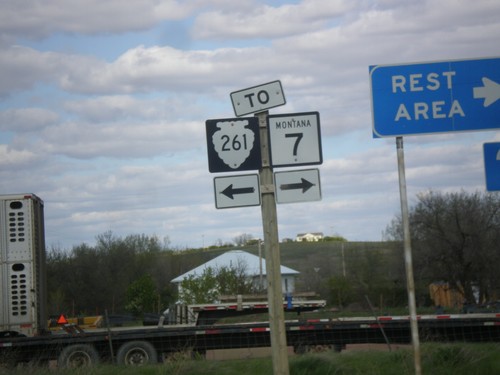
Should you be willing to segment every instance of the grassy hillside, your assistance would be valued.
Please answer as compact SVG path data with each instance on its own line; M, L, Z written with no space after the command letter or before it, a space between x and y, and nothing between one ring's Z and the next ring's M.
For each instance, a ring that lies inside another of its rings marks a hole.
M344 257L346 265L358 257L362 257L371 252L376 252L386 255L388 261L392 261L396 257L402 254L402 246L396 243L388 242L343 242L333 241L329 242L288 242L280 243L281 264L290 267L304 273L308 272L308 267L315 268L324 268L325 273L333 274L342 272L342 247L344 251ZM258 255L258 248L256 244L252 246L243 246L238 248L256 255ZM221 254L229 249L222 250L213 250L215 254Z

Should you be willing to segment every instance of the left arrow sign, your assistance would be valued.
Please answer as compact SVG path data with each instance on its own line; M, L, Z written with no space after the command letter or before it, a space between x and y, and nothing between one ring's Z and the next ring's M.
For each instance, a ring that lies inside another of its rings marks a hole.
M247 175L242 175L219 177L214 178L215 204L217 209L248 206L256 206L261 204L259 178L258 174L251 174Z
M231 199L235 199L232 197L235 196L233 195L254 193L256 188L252 187L238 188L233 188L233 184L230 184L227 188L222 191L221 193Z

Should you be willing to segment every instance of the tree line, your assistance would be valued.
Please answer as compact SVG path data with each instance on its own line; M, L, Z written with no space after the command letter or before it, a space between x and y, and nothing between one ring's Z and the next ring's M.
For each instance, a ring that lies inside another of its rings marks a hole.
M200 281L188 279L185 282L184 294L179 295L177 287L171 283L172 279L194 268L231 248L231 244L224 244L206 249L195 249L175 250L170 248L168 238L161 240L156 236L137 234L120 237L109 231L96 236L96 245L81 244L68 250L53 247L47 253L47 282L49 315L56 316L63 313L69 316L100 315L106 311L110 314L122 314L127 313L140 316L144 313L158 313L180 300L191 303L206 302L209 295L204 292L194 293L191 297L187 294L189 290L195 290ZM217 280L218 290L224 294L246 293L251 290L244 277L244 268L239 267L232 269L216 269L211 277L201 278L204 291L214 276Z
M110 231L96 236L96 246L82 244L74 247L69 251L53 248L47 253L47 281L49 314L56 315L64 312L70 316L103 314L106 309L110 314L142 311L155 312L173 302L175 298L175 292L170 282L181 270L197 263L193 256L176 257L176 252L168 249L168 241L161 241L157 236L130 235L123 238L116 236ZM143 301L137 301L137 296L142 296Z
M47 254L48 307L51 315L66 314L70 316L103 314L106 309L110 314L129 313L140 315L145 312L160 312L180 299L190 303L209 302L221 294L242 294L255 292L254 287L245 281L242 266L235 269L212 270L198 280L189 277L182 286L183 295L179 295L171 280L230 249L228 243L219 248L182 250L170 250L168 239L160 240L157 236L135 235L119 237L110 232L97 235L95 247L83 244L74 247L69 251L53 248ZM431 304L429 297L429 284L437 281L447 282L453 288L463 294L465 300L481 302L499 299L500 275L497 270L500 263L500 199L498 194L470 193L442 193L430 191L418 195L417 202L410 210L410 216L415 280L417 287L417 303L422 306ZM405 306L407 301L402 239L401 218L397 215L385 229L385 242L362 245L348 242L340 236L337 241L326 241L322 243L281 243L282 263L301 272L296 284L297 292L315 291L331 305L343 308L353 304L366 305L366 296L378 307ZM235 238L241 249L256 254L259 242L246 235Z

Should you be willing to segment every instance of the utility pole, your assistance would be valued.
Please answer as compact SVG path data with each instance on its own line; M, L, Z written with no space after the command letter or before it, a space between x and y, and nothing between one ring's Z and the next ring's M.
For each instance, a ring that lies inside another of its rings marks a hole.
M283 298L281 280L279 238L278 233L277 214L274 185L273 182L273 171L270 162L269 142L267 128L267 121L268 111L264 111L256 114L259 120L262 166L259 173L260 179L262 199L261 210L262 214L267 282L267 288L269 312L270 335L272 352L273 372L274 375L289 375L288 353L286 339L286 333L284 321Z

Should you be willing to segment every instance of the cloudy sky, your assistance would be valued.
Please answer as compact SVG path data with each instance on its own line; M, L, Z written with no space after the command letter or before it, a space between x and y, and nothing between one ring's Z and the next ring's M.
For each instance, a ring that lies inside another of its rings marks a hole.
M496 0L239 0L54 0L42 2L33 0L8 0L0 2L0 194L34 192L45 201L47 245L68 249L81 243L94 244L96 236L110 230L116 235L143 234L168 237L175 248L208 246L220 241L227 242L244 233L262 238L262 220L259 206L216 210L212 178L221 175L208 173L205 120L235 117L229 93L280 79L287 104L269 111L273 114L316 111L320 112L324 163L320 168L322 201L278 205L279 238L293 237L302 232L322 232L326 235L339 234L350 240L380 240L384 229L400 210L395 138L373 139L368 66L500 56L500 2ZM442 191L485 191L482 143L500 141L500 131L407 136L404 140L409 204L416 203L416 194L430 189Z

